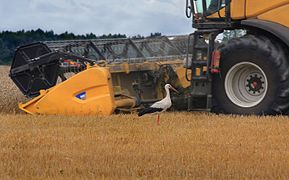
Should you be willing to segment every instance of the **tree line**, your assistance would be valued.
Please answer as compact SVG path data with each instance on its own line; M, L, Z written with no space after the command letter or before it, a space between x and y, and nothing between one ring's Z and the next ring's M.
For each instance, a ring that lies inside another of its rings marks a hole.
M23 45L35 42L43 41L62 40L68 40L87 39L91 39L104 38L108 39L113 38L124 38L128 37L124 34L111 34L99 36L94 35L96 34L91 33L83 35L75 35L74 33L70 33L66 32L59 34L57 34L52 31L44 31L40 29L36 29L38 30L33 30L25 31L23 30L15 32L9 31L4 31L0 32L0 64L10 64L13 58L14 53L17 47Z

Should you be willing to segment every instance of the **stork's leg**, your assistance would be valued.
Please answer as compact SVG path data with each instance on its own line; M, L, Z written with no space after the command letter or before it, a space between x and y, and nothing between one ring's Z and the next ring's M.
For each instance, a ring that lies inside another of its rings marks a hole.
M160 115L158 113L157 122L158 126L160 123Z

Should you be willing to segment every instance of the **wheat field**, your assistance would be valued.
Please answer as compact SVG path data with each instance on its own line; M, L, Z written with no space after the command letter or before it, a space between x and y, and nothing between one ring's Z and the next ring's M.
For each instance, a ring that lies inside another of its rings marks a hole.
M27 115L17 110L17 102L25 100L22 94L16 89L7 76L9 67L0 67L1 86L0 135L0 179L289 179L289 120L287 116L270 117L218 115L207 113L170 112L161 115L161 124L157 126L154 116L145 116L139 119L135 114L127 115L115 115L108 117L89 116L85 117L43 116L33 116Z

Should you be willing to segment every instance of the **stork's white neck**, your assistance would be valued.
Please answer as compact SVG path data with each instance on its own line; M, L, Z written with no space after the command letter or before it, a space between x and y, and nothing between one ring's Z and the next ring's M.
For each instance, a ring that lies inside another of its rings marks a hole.
M165 88L166 93L166 97L164 98L169 99L170 99L170 92L169 88Z

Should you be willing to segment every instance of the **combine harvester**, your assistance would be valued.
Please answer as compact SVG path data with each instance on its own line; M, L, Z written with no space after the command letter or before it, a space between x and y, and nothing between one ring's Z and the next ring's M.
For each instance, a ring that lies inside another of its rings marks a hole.
M98 114L109 115L116 111L132 111L141 106L145 106L163 97L163 85L167 83L172 84L181 92L180 96L173 95L174 108L178 110L196 110L238 114L246 114L271 115L288 113L289 107L289 20L287 14L289 10L289 0L276 0L272 1L256 0L187 0L186 15L193 20L193 27L197 29L194 33L186 37L164 37L153 39L132 40L128 39L116 40L71 41L38 43L22 47L17 50L10 72L10 76L23 93L33 99L27 103L19 105L21 109L32 114ZM243 37L235 38L221 45L216 45L216 37L226 30L235 30L237 29L245 30L247 34ZM69 79L67 73L76 73ZM63 82L57 84L58 78ZM184 57L186 63L182 64Z
M184 93L174 98L175 109L184 110L187 106L182 103L188 98L189 87L190 83L185 79L186 69L183 65L183 61L186 56L187 42L187 36L175 36L173 37L161 37L141 39L106 39L63 41L53 41L40 43L36 43L21 47L17 50L11 67L10 76L23 94L32 99L26 103L19 105L20 109L31 114L51 114L74 115L109 115L115 112L129 112L137 110L141 106L146 106L166 96L163 88L166 83L172 84Z

